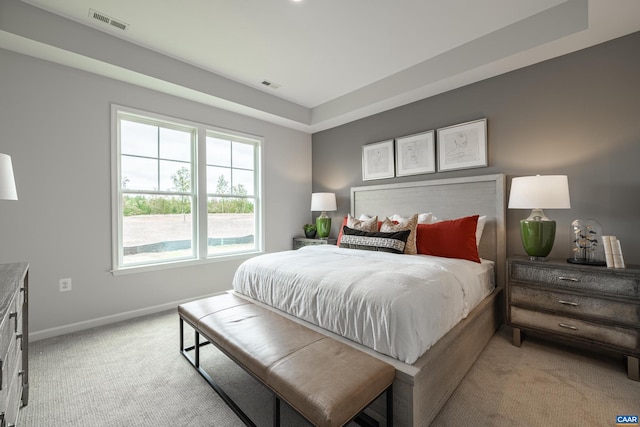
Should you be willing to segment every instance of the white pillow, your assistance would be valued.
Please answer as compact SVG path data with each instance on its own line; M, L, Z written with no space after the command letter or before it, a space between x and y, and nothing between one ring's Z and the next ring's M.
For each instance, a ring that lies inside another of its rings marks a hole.
M479 217L477 222L476 235L476 245L479 246L483 231L486 222L487 216L485 215Z
M428 213L424 213L418 214L418 219L417 223L420 224L429 224L434 222L434 218L431 212L426 212ZM412 217L410 217L406 218L399 215L400 214L395 214L388 218L392 221L400 222L407 221Z

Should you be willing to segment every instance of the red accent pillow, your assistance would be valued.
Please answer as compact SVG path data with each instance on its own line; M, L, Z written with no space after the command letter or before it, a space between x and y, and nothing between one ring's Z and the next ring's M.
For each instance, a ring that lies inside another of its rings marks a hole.
M476 215L457 219L437 222L432 224L417 224L416 244L418 254L430 255L451 258L456 258L468 260L480 263L476 242L476 228L479 215Z

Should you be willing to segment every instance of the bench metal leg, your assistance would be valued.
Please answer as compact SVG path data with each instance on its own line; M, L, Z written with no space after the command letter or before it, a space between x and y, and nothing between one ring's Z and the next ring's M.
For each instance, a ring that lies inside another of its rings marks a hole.
M180 318L181 339L180 348L182 354L223 400L227 404L246 426L251 427L257 427L249 418L211 377L200 367L199 358L200 347L211 343L208 341L200 344L200 334L195 330L195 345L184 349L182 338L183 338L183 324L184 320ZM195 351L195 359L191 357L187 352L193 350Z
M274 398L273 417L273 427L280 427L280 400L278 396L274 394Z
M388 388L379 395L374 401L381 397L384 393L386 398L386 427L393 427L393 385L391 384ZM363 411L352 420L357 424L362 427L379 427L379 422Z
M386 404L387 402L386 411L387 427L393 427L393 385L394 384L390 385L386 392Z

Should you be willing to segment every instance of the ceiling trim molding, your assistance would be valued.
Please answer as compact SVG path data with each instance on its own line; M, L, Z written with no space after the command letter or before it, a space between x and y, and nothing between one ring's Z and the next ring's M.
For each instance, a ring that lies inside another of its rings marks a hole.
M592 28L590 12L602 15L605 5L593 0L570 0L498 30L381 80L313 108L306 107L133 43L117 36L38 8L19 0L3 0L0 4L0 47L12 51L88 72L307 133L319 132L533 64L637 31L637 24L628 22L613 29L609 26ZM605 13L605 20L621 15Z

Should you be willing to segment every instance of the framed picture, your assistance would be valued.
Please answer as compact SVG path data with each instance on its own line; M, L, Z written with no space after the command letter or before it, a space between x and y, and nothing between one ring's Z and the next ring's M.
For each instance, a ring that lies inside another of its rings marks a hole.
M393 140L389 140L363 146L362 166L363 176L363 180L371 180L376 179L391 178L395 176L394 165L394 153Z
M395 140L396 158L396 176L404 176L431 173L435 173L435 135L433 130L422 133L398 138Z
M487 119L480 119L482 120L473 121L442 128L437 130L438 158L438 171L444 171L481 167L488 167L487 156Z

